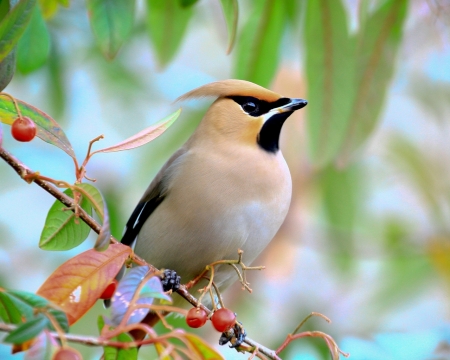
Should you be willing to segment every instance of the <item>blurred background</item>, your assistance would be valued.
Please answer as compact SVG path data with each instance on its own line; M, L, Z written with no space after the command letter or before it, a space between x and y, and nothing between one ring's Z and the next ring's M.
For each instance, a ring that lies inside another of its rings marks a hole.
M344 351L351 353L351 359L450 359L450 141L450 0L255 0L251 1L183 0L115 1L124 4L117 23L124 24L114 48L104 42L96 2L41 0L17 48L17 71L6 92L50 114L64 129L79 159L84 158L89 140L103 133L105 138L96 148L115 144L175 111L180 105L171 102L186 91L209 82L229 78L249 79L286 96L307 98L309 106L288 119L282 132L282 149L291 171L294 186L291 210L277 237L255 263L268 269L247 274L254 292L250 295L237 284L224 294L227 306L237 312L250 337L270 348L276 348L312 310L330 317L332 324L313 317L303 329L330 333ZM55 200L35 185L27 185L4 163L0 161L0 286L35 292L56 267L73 256L92 247L94 237L69 252L48 252L39 249L38 244L47 211ZM107 199L114 236L120 237L124 225L149 182L172 153L190 136L212 99L180 104L184 110L175 124L154 142L132 151L96 155L89 164L87 172ZM72 161L64 152L39 140L24 144L13 141L5 124L3 146L31 168L53 178L75 181ZM321 339L301 339L292 344L280 355L286 359L327 359L331 358ZM72 328L70 333L96 335L96 315L105 312L100 303ZM235 47L226 55L232 34L235 2L240 7ZM196 332L215 345L219 335L208 325ZM78 346L86 359L98 359L102 350ZM227 359L244 359L248 356L217 346ZM11 356L9 347L0 345L0 359L21 359L23 354ZM141 358L157 358L150 348L142 351ZM184 319L170 319L175 326L184 326Z

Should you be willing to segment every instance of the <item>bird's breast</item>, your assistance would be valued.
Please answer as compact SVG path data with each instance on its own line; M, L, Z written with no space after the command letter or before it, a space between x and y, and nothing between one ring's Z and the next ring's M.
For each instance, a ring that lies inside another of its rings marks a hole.
M175 163L169 180L167 196L146 222L146 240L139 237L135 252L158 267L178 269L182 276L193 277L208 264L216 260L237 258L238 248L245 251L244 259L250 264L272 239L283 222L289 207L291 195L291 180L287 166L282 156L268 155L259 152L249 153L243 150L240 154L190 151L184 157Z

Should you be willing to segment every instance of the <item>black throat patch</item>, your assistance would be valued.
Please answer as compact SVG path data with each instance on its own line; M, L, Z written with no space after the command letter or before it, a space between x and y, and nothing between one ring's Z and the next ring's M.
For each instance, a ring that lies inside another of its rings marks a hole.
M281 113L277 113L266 120L256 139L259 146L264 150L268 152L275 153L279 150L279 138L282 126L287 118L291 115L293 111L288 111ZM238 103L247 114L254 117L258 117L264 115L274 108L277 108L290 103L292 99L286 98L281 98L273 102L269 102L248 96L230 96L229 98Z
M260 131L257 138L257 142L260 147L266 151L273 153L276 153L279 149L279 139L281 130L283 125L285 121L294 111L288 111L281 113L275 114L266 121Z

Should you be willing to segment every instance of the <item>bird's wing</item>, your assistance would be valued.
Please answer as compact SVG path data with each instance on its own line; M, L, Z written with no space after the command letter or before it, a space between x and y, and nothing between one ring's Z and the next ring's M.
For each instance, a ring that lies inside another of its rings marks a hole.
M169 181L168 170L171 165L180 157L188 151L184 147L175 152L172 156L161 169L149 186L127 222L125 231L121 241L124 245L131 246L135 240L145 222L153 212L162 202L167 194L168 190L167 182Z

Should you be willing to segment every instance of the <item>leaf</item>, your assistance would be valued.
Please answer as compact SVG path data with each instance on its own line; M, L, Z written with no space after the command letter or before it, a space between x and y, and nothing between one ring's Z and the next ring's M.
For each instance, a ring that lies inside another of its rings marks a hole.
M51 316L53 316L60 326L65 332L69 332L69 327L67 317L63 311L53 308L52 307L48 300L36 294L24 291L18 290L9 290L9 294L19 299L33 309L45 308L49 312ZM55 330L51 324L49 327L51 330Z
M83 193L88 200L93 206L95 210L98 215L102 220L102 226L97 238L94 248L98 251L103 251L107 249L109 245L110 241L111 233L108 209L105 202L103 197L99 190L95 187L89 184L78 184L76 187L84 189Z
M3 128L1 124L0 125L0 148L1 148L3 140Z
M25 32L23 34L17 45L17 66L20 72L27 74L32 72L38 69L45 63L49 55L50 47L50 36L41 12L39 7L37 5L34 9L32 17Z
M73 158L75 158L75 155L71 145L64 132L56 121L44 112L22 101L16 99L20 110L23 116L27 116L33 120L37 126L37 136L44 141L60 148ZM11 125L18 116L14 104L9 97L1 96L0 94L0 121L6 124Z
M177 110L177 111L161 120L155 124L143 130L137 134L113 146L99 150L98 150L93 153L102 153L120 151L129 150L134 148L139 147L153 140L158 137L168 129L175 121L179 116L181 112L181 109Z
M320 0L306 2L304 27L305 57L305 72L307 77L308 91L307 98L313 100L308 104L307 113L307 127L310 153L315 166L324 167L336 157L341 146L347 130L352 103L355 91L355 44L351 41L347 26L348 22L346 12L341 0Z
M47 61L47 68L48 84L47 82L48 99L52 107L52 112L55 118L63 118L63 116L67 101L66 86L64 78L65 74L64 58L61 54L59 45L57 41L53 41L50 51L49 57Z
M39 245L40 249L55 251L62 251L71 249L81 244L88 236L91 230L89 226L80 219L76 218L75 213L72 211L67 209L65 205L58 200L56 200L48 212L44 227L41 234ZM80 206L90 215L92 214L92 208L88 200L84 196L81 200ZM73 198L72 190L68 189L63 192Z
M43 15L45 19L49 19L51 18L57 13L58 9L58 5L61 5L65 7L69 7L69 0L39 0L39 4L42 10Z
M352 154L369 136L373 132L380 114L394 70L396 56L401 44L403 24L405 20L408 6L408 0L388 0L368 18L358 35L357 42L358 76L356 87L357 91L349 121L349 128L347 132L343 147L340 152L338 161L342 164L347 164Z
M137 288L149 271L148 266L139 266L131 269L119 283L117 290L112 299L111 315L112 323L117 326L121 322L129 307L131 301ZM152 304L154 298L158 298L171 299L163 293L161 283L159 277L153 276L146 285L148 285L146 292L156 296L148 297L140 296L136 302L136 304ZM127 321L127 324L131 324L140 322L145 317L150 310L147 308L140 308L133 311ZM157 283L159 280L159 288Z
M14 75L15 70L16 54L16 49L14 48L0 63L0 91L4 91L2 90L9 84L12 79Z
M16 328L16 329L11 332L2 340L7 343L20 344L25 342L34 338L44 330L49 324L49 320L43 315L39 314L36 318L32 319Z
M142 288L139 295L139 298L155 298L162 299L167 301L172 302L172 301L171 297L164 292L161 282L160 278L156 276L152 276L146 283Z
M87 0L87 6L92 30L99 46L103 54L106 58L111 60L115 57L122 46L128 39L133 28L135 8L135 0Z
M36 0L20 0L2 20L0 23L0 61L3 61L6 57L13 49L22 35L32 15L33 9L36 3Z
M237 51L234 69L235 78L248 80L265 87L269 86L275 74L279 60L279 51L283 33L286 23L284 1L271 0L253 2L254 6L250 17L242 30L237 46Z
M361 191L364 181L362 178L360 169L355 165L344 169L337 169L333 166L328 167L322 171L322 178L320 183L322 192L324 214L327 220L329 228L330 247L333 249L333 259L342 270L350 270L355 263L354 258L355 244L354 233L357 217L361 212Z
M188 7L193 5L199 1L197 0L179 0L180 5L183 7Z
M188 340L192 350L197 354L199 358L206 360L213 360L224 359L220 353L219 353L207 343L202 339L196 335L189 333L185 333L184 336L186 340Z
M227 54L231 53L235 42L237 30L239 13L239 8L237 0L221 0L222 9L224 14L227 26L228 32L228 38L229 36Z
M103 221L105 204L104 203L103 197L98 189L94 186L90 184L84 183L79 183L81 184L76 184L76 188L80 189L80 192L84 197L90 203L101 220Z
M21 323L25 319L33 317L33 309L22 301L16 297L6 291L0 291L0 319L6 323L17 324Z
M111 233L109 215L107 206L102 195L99 190L95 187L89 184L78 184L77 187L85 190L82 192L92 205L97 214L102 220L102 226L97 238L94 248L98 251L103 251L107 249L109 245L110 241Z
M138 348L134 347L127 348L117 348L109 346L104 347L104 360L137 360L138 356ZM127 342L133 342L134 340L130 335L126 333L122 333L112 339L112 341Z
M193 13L193 7L182 7L178 0L147 0L147 24L148 32L160 66L163 67L171 61L177 52L180 46L190 19Z
M54 339L47 330L44 330L35 340L28 351L25 352L24 356L24 360L52 360L53 356L55 352L58 347L58 343Z
M105 252L99 252L92 249L78 255L61 265L44 283L40 288L37 293L57 305L66 312L70 326L84 315L94 304L104 290L117 274L125 261L132 252L130 248L121 244L111 244Z

